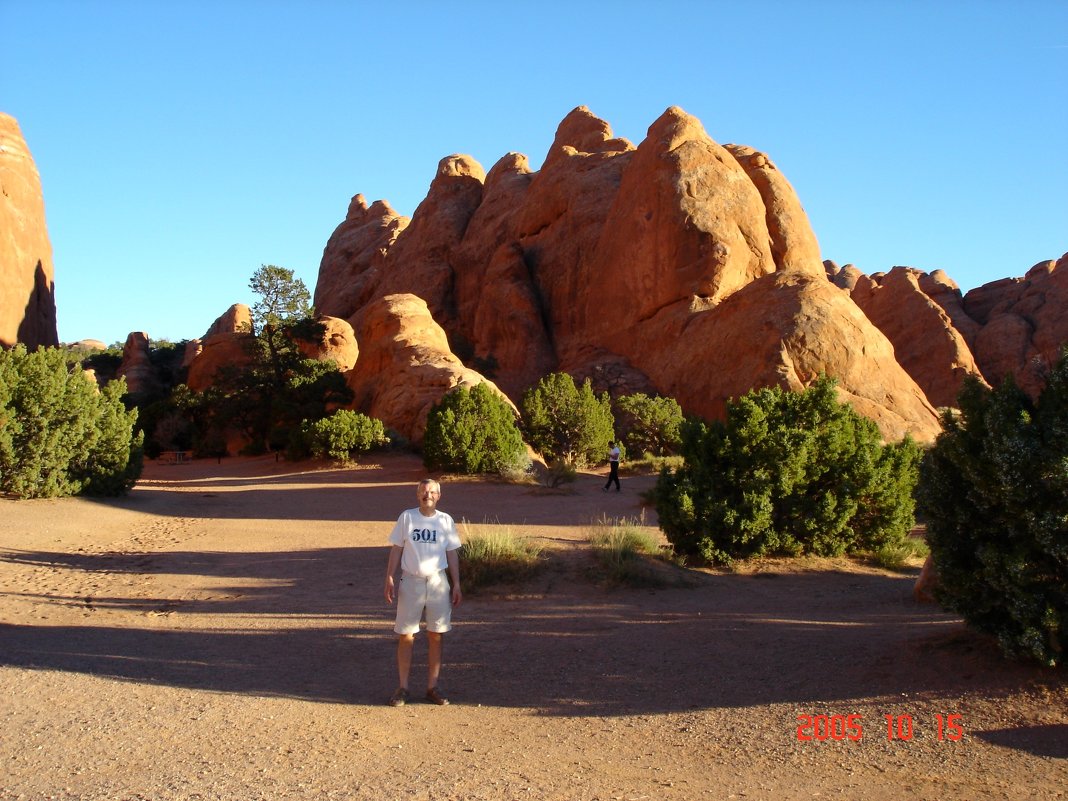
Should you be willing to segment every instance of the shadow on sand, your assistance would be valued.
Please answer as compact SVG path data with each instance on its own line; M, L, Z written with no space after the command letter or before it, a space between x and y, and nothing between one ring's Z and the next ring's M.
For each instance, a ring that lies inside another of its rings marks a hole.
M806 572L707 576L691 589L602 591L571 576L550 594L469 597L456 615L457 627L447 638L446 686L457 702L537 709L539 714L570 716L635 715L780 703L853 710L867 698L961 696L978 687L988 697L1011 694L1030 681L1064 683L1059 674L1002 660L989 640L965 631L957 618L911 600L912 578L813 569ZM384 551L373 547L265 553L196 552L92 555L8 551L1 560L87 574L199 575L211 589L178 599L89 595L80 597L40 596L37 600L86 610L86 625L58 626L0 625L0 665L66 671L193 689L341 703L379 705L393 687L392 611L380 597ZM1064 727L1037 727L981 735L994 744L1062 757ZM123 612L122 626L95 626L92 611ZM216 618L211 629L196 628L201 614ZM412 680L418 682L422 648L420 642ZM922 666L905 672L894 668L906 660ZM233 628L218 627L228 614L234 616Z

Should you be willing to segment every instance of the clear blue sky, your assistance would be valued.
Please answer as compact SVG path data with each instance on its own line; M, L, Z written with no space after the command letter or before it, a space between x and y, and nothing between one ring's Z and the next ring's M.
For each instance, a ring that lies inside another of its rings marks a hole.
M0 0L0 109L18 120L41 175L54 257L60 340L122 341L130 330L173 340L197 337L234 302L253 302L247 280L262 263L291 268L313 291L323 248L356 192L410 215L425 195L440 158L453 153L470 153L488 170L507 151L522 151L539 168L561 118L583 104L636 145L664 109L676 104L699 118L715 141L746 144L767 152L799 192L825 257L872 273L898 265L945 270L966 290L998 278L1023 275L1030 266L1068 251L1068 3L1063 0L724 2L441 2Z

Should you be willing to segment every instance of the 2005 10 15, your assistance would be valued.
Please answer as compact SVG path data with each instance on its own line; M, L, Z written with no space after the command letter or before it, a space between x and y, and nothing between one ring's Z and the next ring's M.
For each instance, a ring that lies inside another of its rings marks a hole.
M812 715L802 714L797 716L798 723L796 733L798 741L824 741L829 740L840 741L847 740L858 741L862 739L864 732L862 716L858 714L842 715ZM907 714L899 715L884 714L887 739L908 741L914 737L913 717ZM937 723L937 740L960 741L964 735L962 715L958 714L944 715L939 713L935 715Z

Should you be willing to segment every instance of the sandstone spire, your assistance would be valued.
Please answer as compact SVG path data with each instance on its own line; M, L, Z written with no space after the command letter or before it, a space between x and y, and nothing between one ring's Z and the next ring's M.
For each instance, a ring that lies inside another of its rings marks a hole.
M7 114L0 113L0 288L0 345L9 346L19 342L31 347L58 345L52 250L46 227L44 203L40 177L17 121Z

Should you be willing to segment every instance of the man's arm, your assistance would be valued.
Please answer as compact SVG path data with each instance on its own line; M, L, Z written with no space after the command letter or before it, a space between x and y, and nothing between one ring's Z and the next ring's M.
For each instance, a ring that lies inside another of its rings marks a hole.
M462 593L460 585L460 575L459 566L458 549L446 551L447 561L451 587L451 597L453 606L459 605L462 601Z
M395 587L394 578L400 563L401 557L403 550L401 546L392 545L390 551L387 567L384 592L387 603L393 604L395 596Z

